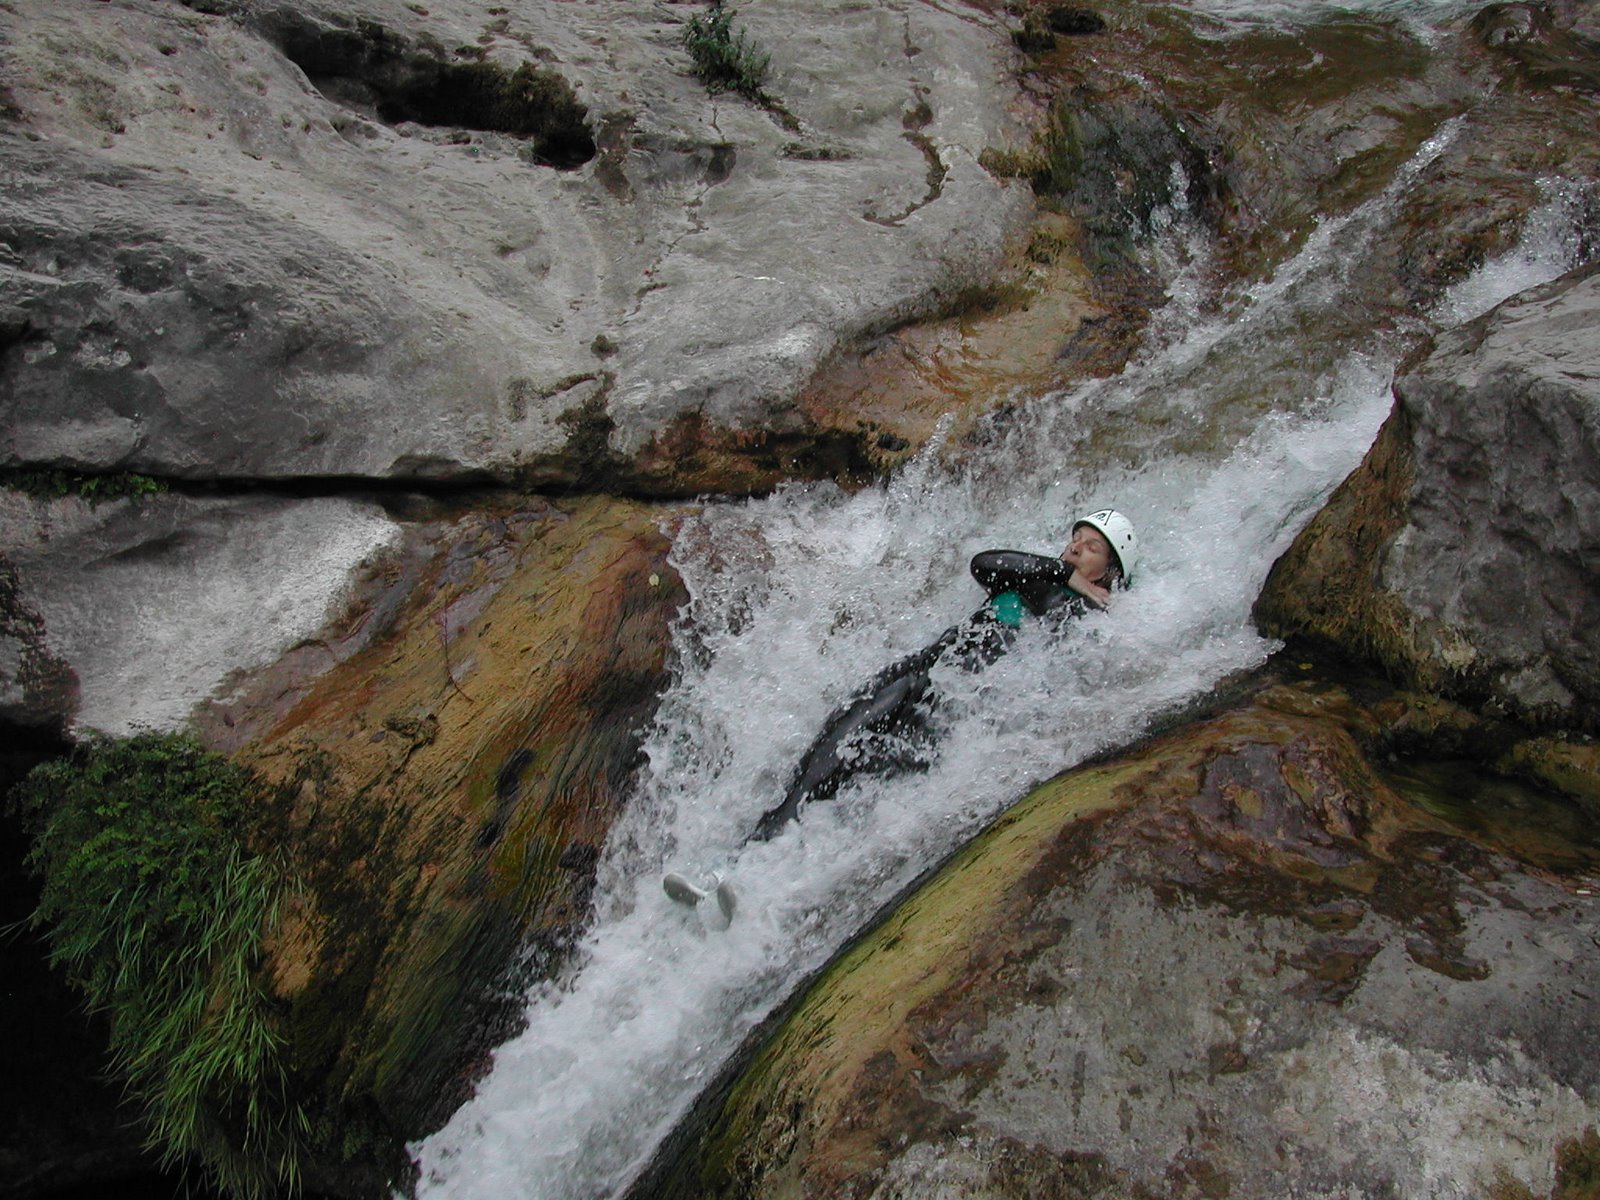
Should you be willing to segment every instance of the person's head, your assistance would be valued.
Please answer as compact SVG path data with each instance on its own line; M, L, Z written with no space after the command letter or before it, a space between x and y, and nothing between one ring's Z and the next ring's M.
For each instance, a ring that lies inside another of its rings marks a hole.
M1107 509L1087 514L1074 523L1071 539L1061 558L1092 581L1108 588L1128 586L1137 559L1137 539L1132 523L1118 511Z

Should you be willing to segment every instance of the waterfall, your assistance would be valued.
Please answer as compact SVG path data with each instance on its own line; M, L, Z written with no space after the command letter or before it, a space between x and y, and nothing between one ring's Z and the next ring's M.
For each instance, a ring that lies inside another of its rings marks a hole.
M594 924L567 971L527 996L526 1029L500 1049L476 1096L415 1150L421 1170L419 1196L486 1199L605 1197L623 1189L749 1031L909 882L962 844L1034 783L1141 734L1159 714L1266 658L1275 646L1255 633L1248 612L1271 565L1334 486L1358 463L1390 408L1389 378L1409 335L1362 308L1358 280L1397 202L1454 130L1444 127L1379 196L1346 217L1325 223L1275 275L1202 312L1190 274L1205 271L1205 246L1179 213L1162 223L1150 261L1165 265L1171 299L1152 325L1146 350L1120 376L1018 403L960 451L938 439L886 484L852 494L829 485L793 485L761 500L708 504L674 531L674 562L693 597L675 633L676 674L644 743L648 759L601 863ZM939 758L926 772L854 782L770 843L743 844L759 815L780 798L796 763L831 710L878 668L926 644L983 600L965 567L973 552L998 545L1055 554L1077 514L1115 506L1137 522L1145 551L1135 587L1061 634L1026 628L1009 654L984 672L939 678L950 700ZM1450 324L1572 264L1563 185L1549 184L1550 204L1529 227L1522 246L1451 293L1434 318ZM664 869L723 873L737 889L741 909L725 931L664 897L659 881Z

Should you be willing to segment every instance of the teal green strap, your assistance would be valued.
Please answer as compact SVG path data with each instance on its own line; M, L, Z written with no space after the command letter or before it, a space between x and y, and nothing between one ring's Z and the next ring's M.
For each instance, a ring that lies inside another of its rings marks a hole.
M990 611L994 619L1001 624L1014 629L1022 627L1024 616L1028 610L1021 595L1015 591L1004 591L992 597L989 602Z

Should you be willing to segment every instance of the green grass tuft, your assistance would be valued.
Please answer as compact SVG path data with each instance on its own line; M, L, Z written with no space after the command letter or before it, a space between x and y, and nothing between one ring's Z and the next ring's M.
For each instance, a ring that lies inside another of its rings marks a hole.
M770 55L760 53L746 38L744 31L735 32L732 27L735 15L732 9L716 2L704 18L698 15L691 16L683 29L682 40L695 64L695 72L712 95L731 90L758 103L767 102L762 89L770 66Z
M299 1160L309 1131L305 1114L290 1096L270 1003L257 978L264 934L275 924L287 874L280 862L250 852L247 836L268 800L265 788L249 771L177 735L142 734L127 740L95 739L34 770L12 795L35 835L28 864L42 879L42 894L31 923L46 932L51 958L110 1020L112 1064L146 1112L151 1144L169 1165L195 1155L225 1191L246 1200L299 1186Z

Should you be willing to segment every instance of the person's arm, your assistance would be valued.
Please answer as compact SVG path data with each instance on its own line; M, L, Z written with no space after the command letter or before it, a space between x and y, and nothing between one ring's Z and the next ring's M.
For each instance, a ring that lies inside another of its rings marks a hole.
M991 598L1003 592L1014 591L1020 594L1032 610L1041 614L1069 598L1065 593L1074 594L1101 608L1106 608L1110 598L1109 591L1090 580L1058 558L1011 550L992 550L979 553L971 561L970 570L975 580L983 586Z
M1025 594L1046 585L1068 587L1072 571L1061 560L1046 556L1011 550L989 550L975 555L971 561L970 570L973 577L991 596L1007 591L1016 591Z

